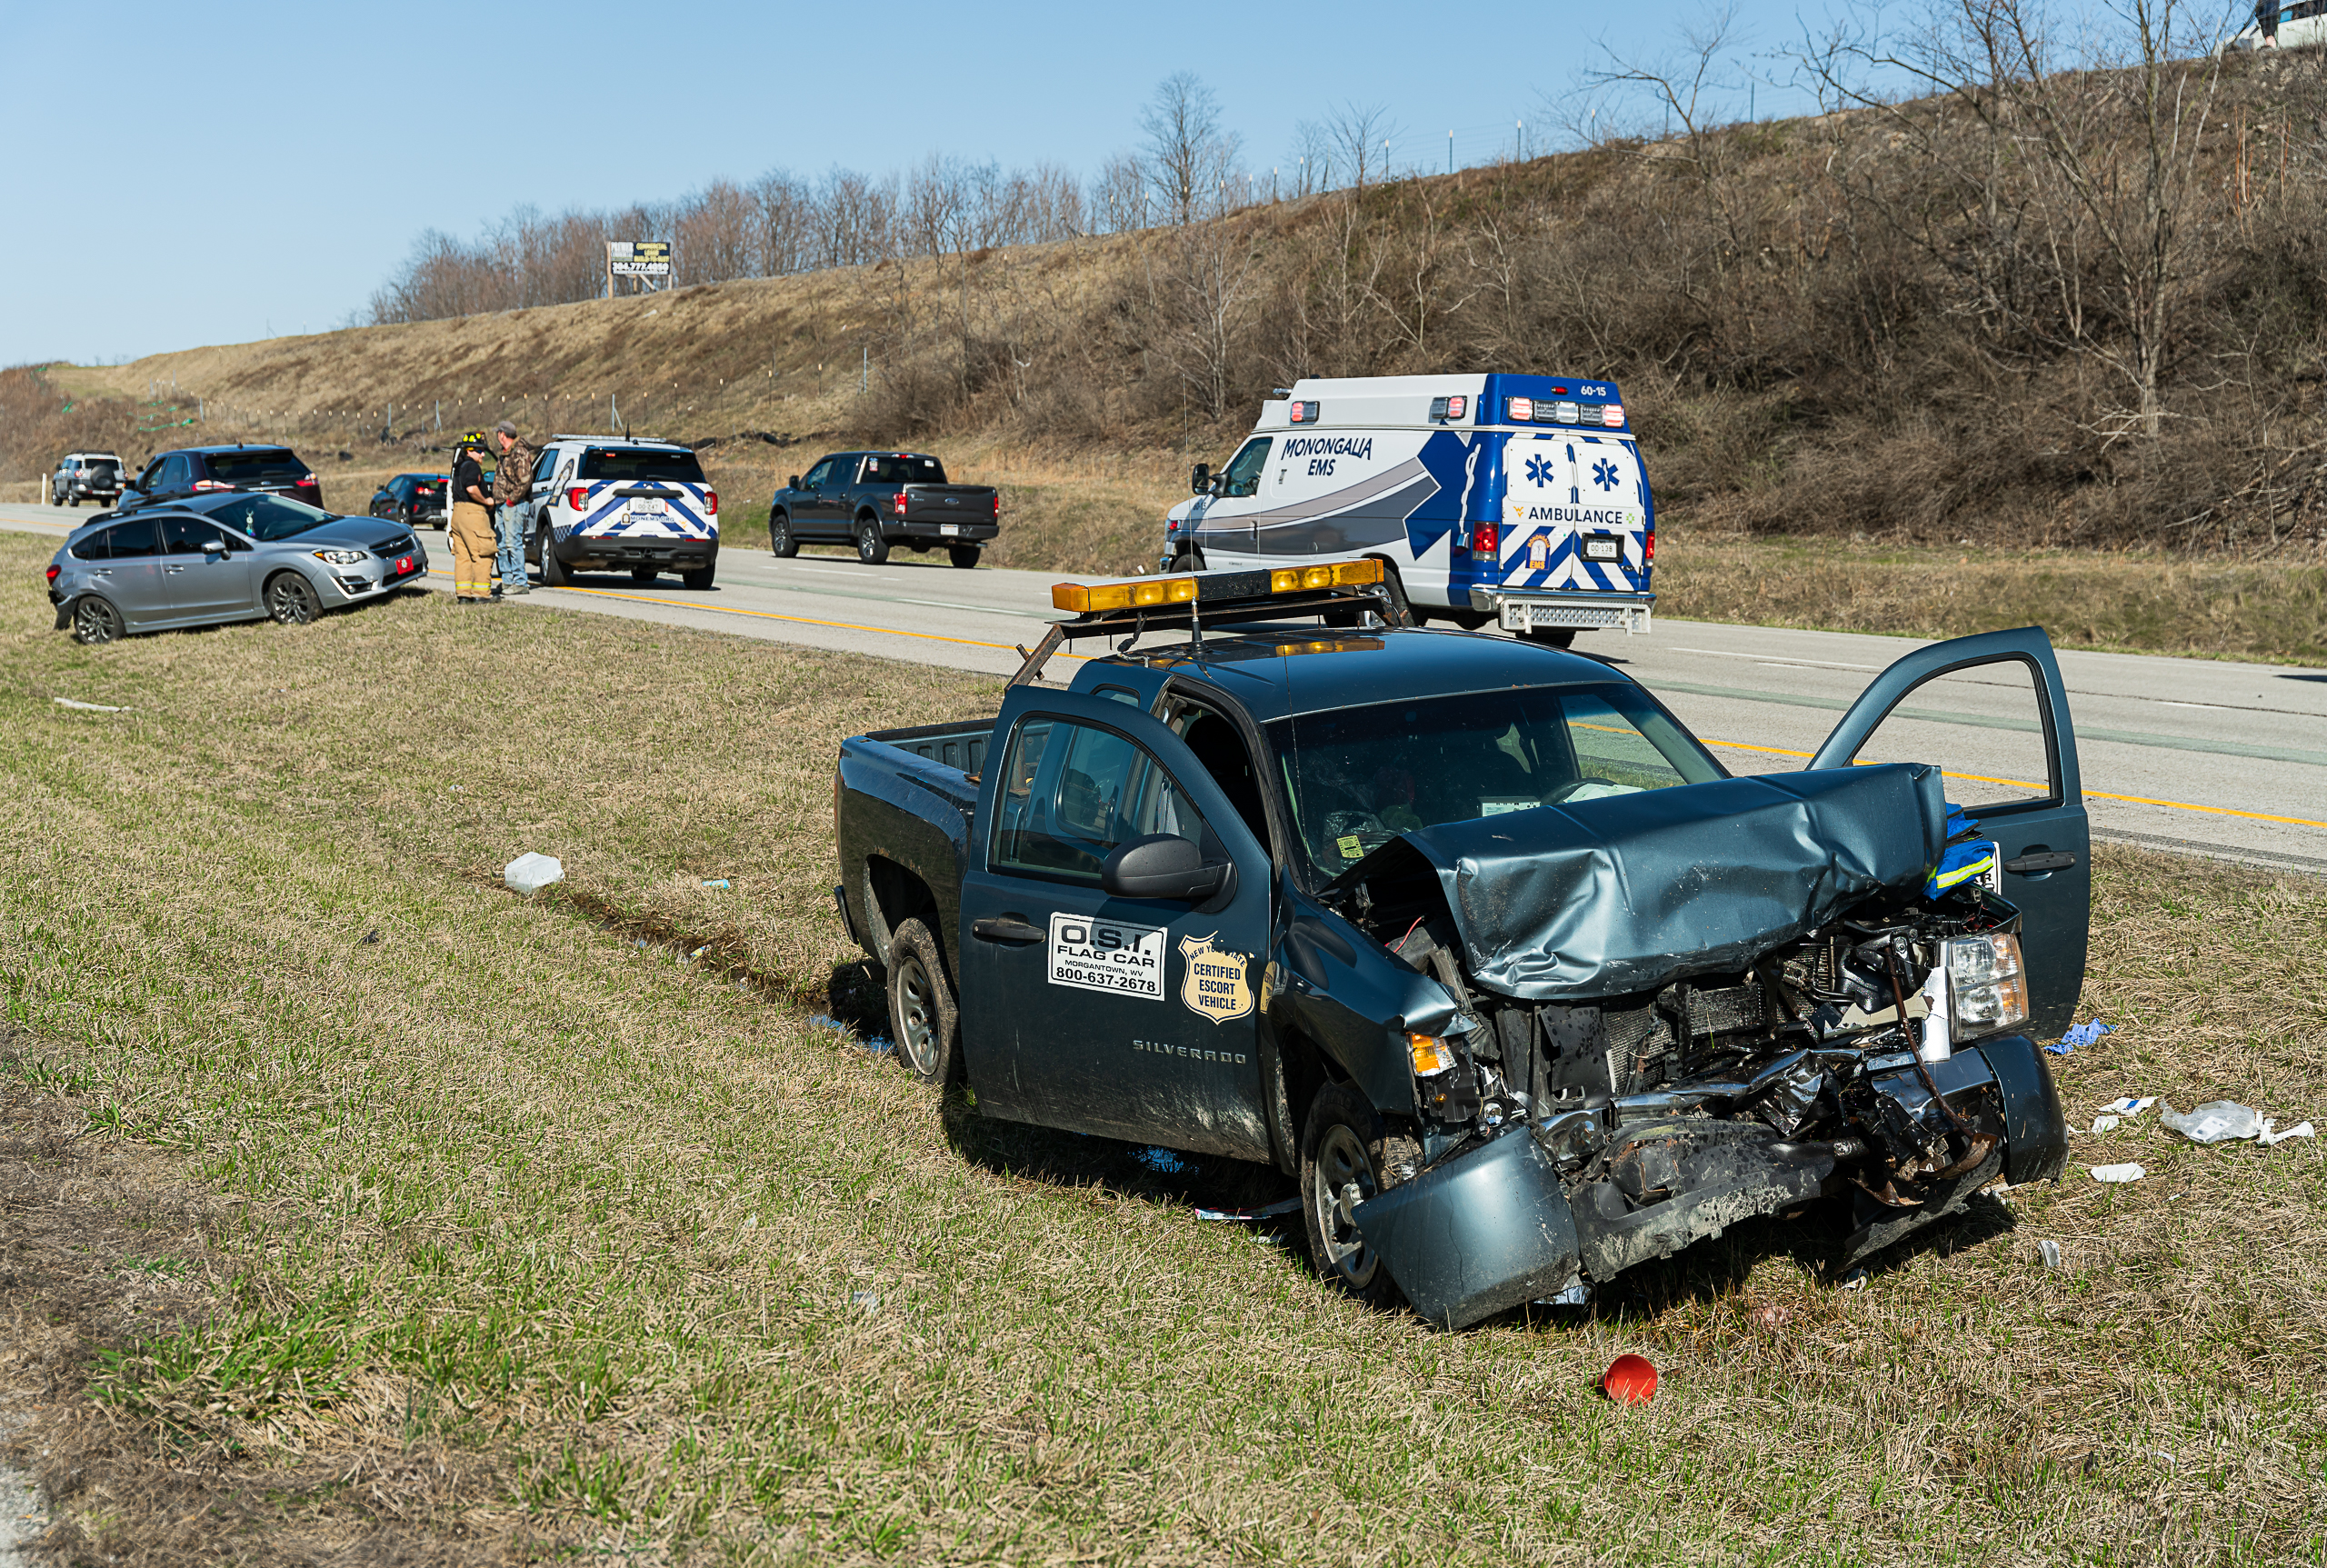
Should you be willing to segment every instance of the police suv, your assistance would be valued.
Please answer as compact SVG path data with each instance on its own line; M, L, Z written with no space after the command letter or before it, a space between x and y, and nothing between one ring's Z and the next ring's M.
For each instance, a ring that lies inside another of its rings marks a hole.
M718 500L692 449L672 441L560 434L550 438L536 455L524 529L527 561L538 566L545 584L565 585L576 571L626 570L639 584L650 584L664 572L676 572L689 590L708 590L714 582L718 547Z
M1301 380L1283 399L1265 402L1253 434L1219 474L1196 466L1193 498L1169 512L1164 570L1273 567L1372 557L1383 561L1417 615L1476 629L1492 622L1525 637L1567 646L1578 629L1617 626L1646 633L1653 604L1654 513L1649 484L1619 391L1613 383L1552 376L1491 374Z

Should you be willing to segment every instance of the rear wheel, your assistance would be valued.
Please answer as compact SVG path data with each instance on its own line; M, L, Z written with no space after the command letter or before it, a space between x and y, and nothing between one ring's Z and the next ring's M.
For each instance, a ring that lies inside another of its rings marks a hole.
M974 569L978 565L982 553L976 546L957 545L949 547L948 554L951 566L960 569Z
M312 586L296 572L286 571L278 574L266 584L265 601L268 614L276 623L287 625L303 625L312 623L320 614L320 603Z
M793 534L791 521L786 514L777 512L771 514L769 524L771 552L776 558L786 559L795 557L798 552L798 544Z
M551 586L569 586L573 579L570 570L555 554L554 535L545 524L537 534L539 563L544 584Z
M1353 1211L1362 1203L1410 1178L1419 1161L1420 1150L1413 1139L1393 1134L1374 1109L1353 1087L1328 1084L1312 1102L1303 1134L1299 1177L1306 1232L1313 1261L1321 1276L1369 1305L1390 1307L1402 1295L1353 1221Z
M631 574L634 583L643 585L648 585L654 584L659 574L657 568L652 565L633 566Z
M888 559L889 548L881 533L877 519L865 515L858 520L854 536L860 561L867 564L881 564Z
M683 584L687 590L699 592L712 589L715 579L715 567L707 566L703 568L684 571L681 574Z
M887 993L891 1029L900 1062L920 1080L941 1088L958 1080L957 1013L935 939L927 925L918 918L903 922L893 934L887 968Z
M72 632L75 641L85 645L101 645L115 641L125 634L125 625L118 610L106 600L94 595L86 595L76 603L72 620Z

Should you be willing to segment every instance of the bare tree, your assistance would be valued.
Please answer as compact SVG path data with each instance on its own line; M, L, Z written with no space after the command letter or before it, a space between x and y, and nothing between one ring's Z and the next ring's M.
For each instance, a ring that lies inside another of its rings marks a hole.
M1981 232L1981 306L2028 337L2070 348L2111 367L2132 394L2132 426L2153 447L2165 417L2162 388L2177 310L2198 269L2204 128L2220 85L2220 62L2201 54L2202 26L2177 0L2115 0L2119 31L2074 51L2061 43L2033 0L1939 0L1919 30L1895 48L1847 30L1831 36L1806 57L1820 83L1841 101L1881 111L1903 137L1950 169ZM1946 116L1889 100L1863 85L1866 67L1901 74L1933 89L1982 133L1968 144L1952 135Z
M1192 73L1180 71L1160 84L1140 123L1148 141L1146 168L1167 222L1182 225L1220 210L1223 204L1221 195L1231 175L1236 172L1239 140L1223 128L1215 95Z
M1362 195L1370 172L1379 178L1387 161L1387 143L1396 131L1384 105L1345 102L1331 113L1324 126L1326 138L1342 168L1351 175L1356 191Z

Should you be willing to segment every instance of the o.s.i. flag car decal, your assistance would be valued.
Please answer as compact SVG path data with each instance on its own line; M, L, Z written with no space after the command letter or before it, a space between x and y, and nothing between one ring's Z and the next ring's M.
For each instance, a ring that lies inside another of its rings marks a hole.
M705 502L708 485L671 481L598 480L569 484L561 497L569 512L558 532L562 537L576 534L592 538L666 538L705 541L716 537L717 524Z
M1643 470L1634 447L1622 440L1563 432L1512 437L1503 453L1505 488L1498 551L1502 586L1511 589L1561 589L1625 593L1644 591L1648 574L1647 541L1651 522Z

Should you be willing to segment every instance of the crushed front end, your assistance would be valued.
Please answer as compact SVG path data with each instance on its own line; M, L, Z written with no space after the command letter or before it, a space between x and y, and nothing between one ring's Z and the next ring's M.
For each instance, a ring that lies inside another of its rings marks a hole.
M1864 1256L1959 1208L1983 1185L2056 1177L2065 1158L2065 1125L2043 1057L2022 1034L2028 994L2018 913L1973 875L1938 885L1951 824L1931 769L1856 769L1819 784L1739 780L1541 815L1527 831L1417 834L1343 882L1340 910L1400 961L1439 980L1458 1004L1442 1036L1412 1044L1423 1168L1355 1209L1355 1219L1407 1297L1426 1318L1457 1327L1533 1299L1582 1296L1591 1285L1759 1215L1789 1213L1823 1196L1849 1205L1841 1263ZM1748 858L1708 867L1703 850L1722 838L1755 844ZM1742 834L1707 831L1732 806L1753 819Z

